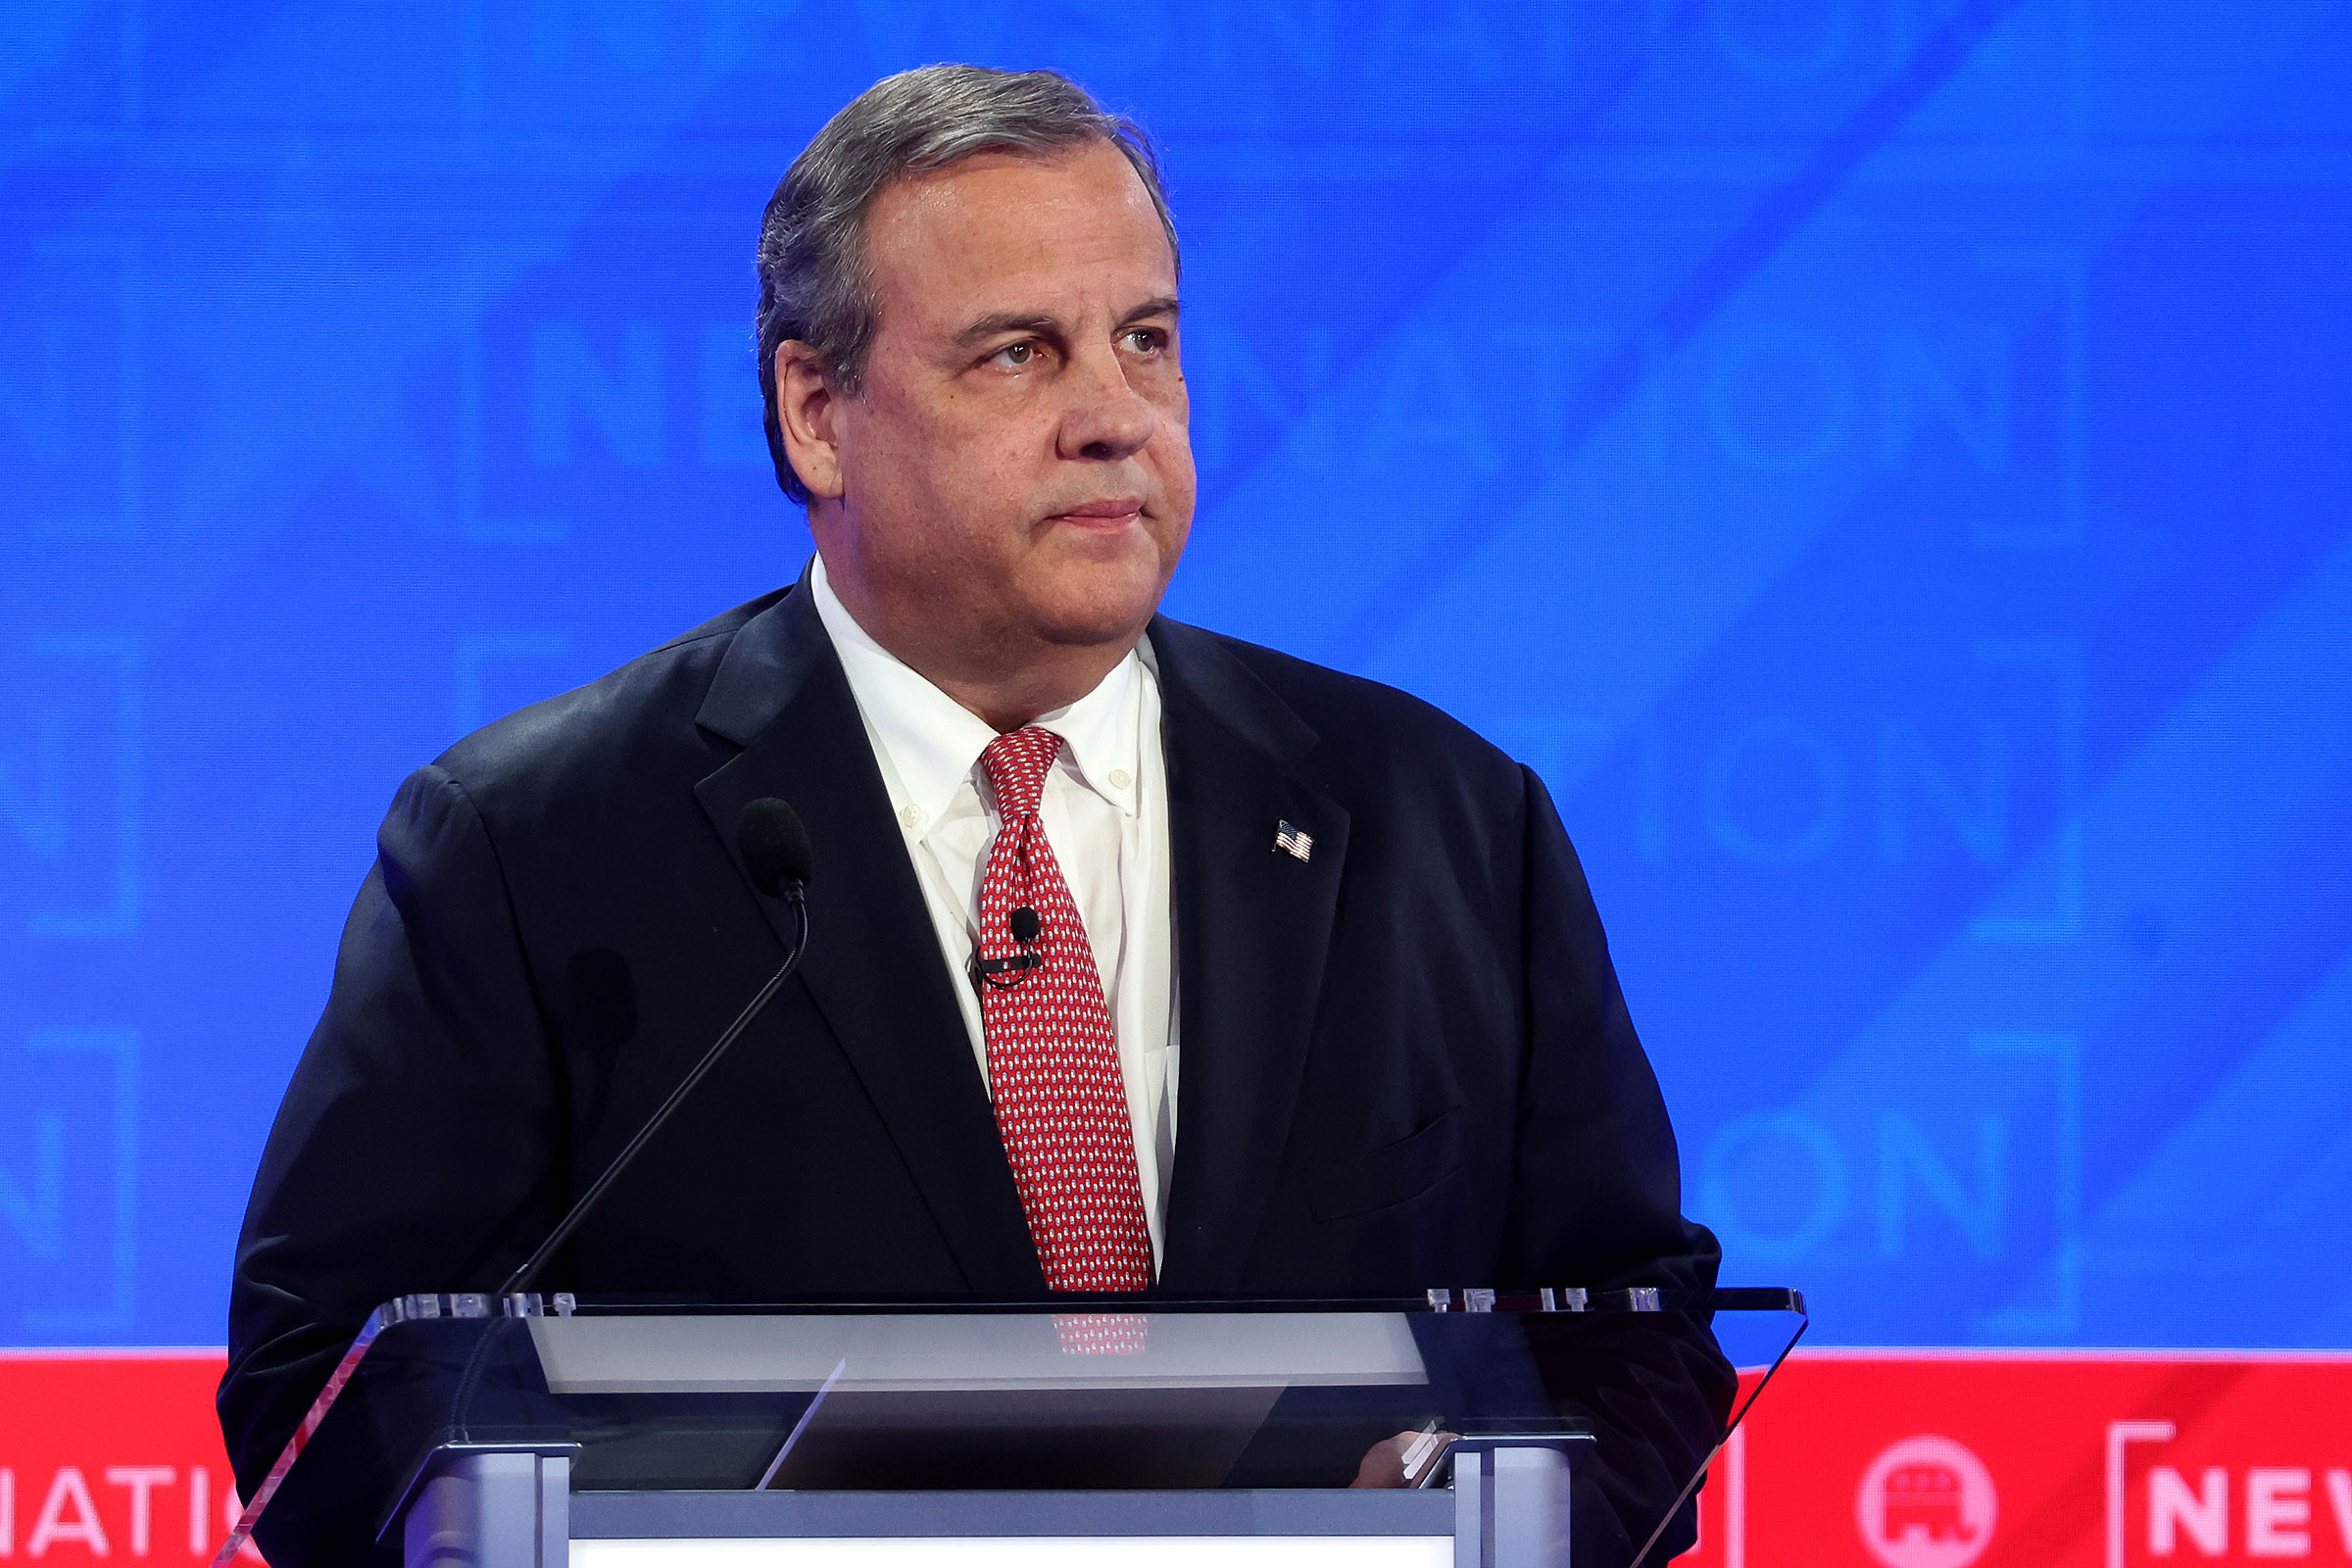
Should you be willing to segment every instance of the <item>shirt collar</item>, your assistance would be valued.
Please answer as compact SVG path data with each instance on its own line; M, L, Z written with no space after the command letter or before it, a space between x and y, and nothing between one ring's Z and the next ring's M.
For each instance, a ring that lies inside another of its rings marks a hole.
M925 828L945 815L997 732L874 640L838 600L819 555L809 571L813 605L838 654L856 701L885 759L884 777L894 784L894 808L916 808ZM1083 784L1126 814L1135 815L1141 776L1140 680L1149 679L1133 650L1091 692L1070 705L1039 716L1033 723L1062 736L1063 756Z

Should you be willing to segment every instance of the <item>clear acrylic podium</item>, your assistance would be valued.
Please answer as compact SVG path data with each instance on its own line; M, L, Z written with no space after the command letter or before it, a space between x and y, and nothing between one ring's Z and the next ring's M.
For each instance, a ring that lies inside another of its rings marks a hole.
M1777 1363L1804 1327L1802 1298L1788 1290L1718 1291L1681 1301L1658 1290L1456 1291L1399 1299L1185 1301L1150 1298L1003 1305L908 1302L743 1307L627 1304L537 1296L413 1296L378 1308L256 1496L218 1561L227 1568L249 1533L265 1549L428 1568L1047 1568L1215 1563L1244 1568L1557 1568L1570 1563L1576 1512L1594 1496L1584 1473L1613 1445L1640 1445L1645 1391L1692 1388L1685 1369L1723 1366L1712 1325L1730 1314L1770 1325L1749 1364ZM1697 1427L1645 1459L1676 1455L1653 1520L1624 1521L1638 1549L1657 1541L1740 1413L1699 1400Z

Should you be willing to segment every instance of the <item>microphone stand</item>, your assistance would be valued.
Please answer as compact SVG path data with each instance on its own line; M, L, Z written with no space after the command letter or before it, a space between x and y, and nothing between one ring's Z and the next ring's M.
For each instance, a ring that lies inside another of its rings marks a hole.
M572 1205L539 1248L499 1286L496 1295L507 1296L522 1291L569 1238L624 1169L771 1001L800 962L809 934L809 922L803 890L795 885L783 893L796 915L796 935L785 961L597 1179Z

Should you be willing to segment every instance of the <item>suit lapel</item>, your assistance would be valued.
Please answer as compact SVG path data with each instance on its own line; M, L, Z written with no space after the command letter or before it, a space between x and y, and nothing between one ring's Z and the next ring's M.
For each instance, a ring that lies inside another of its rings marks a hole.
M1044 1281L950 978L851 692L805 584L738 631L697 717L698 725L744 748L696 786L697 799L748 881L736 845L737 814L750 800L773 794L792 803L813 844L808 946L797 975L849 1058L975 1294L1035 1297ZM791 921L779 900L759 901L779 941L790 941Z
M1238 1291L1289 1134L1321 988L1348 845L1349 813L1308 780L1300 764L1318 742L1313 731L1207 633L1161 619L1150 631L1160 673L1171 811L1171 847L1180 1011L1178 1134L1169 1195L1161 1288L1177 1293ZM1276 845L1283 822L1311 836L1305 859Z

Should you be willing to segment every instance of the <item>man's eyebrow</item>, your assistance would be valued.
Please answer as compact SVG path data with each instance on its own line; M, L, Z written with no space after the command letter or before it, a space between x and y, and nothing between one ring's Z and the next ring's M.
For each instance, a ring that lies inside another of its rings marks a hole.
M957 344L968 346L999 335L1017 332L1058 336L1064 329L1062 321L1050 314L1012 311L990 313L975 319L958 334ZM1180 301L1174 296L1161 296L1144 302L1129 310L1119 320L1120 327L1157 316L1177 317L1180 313Z
M960 332L957 339L959 344L974 344L982 340L1007 332L1059 333L1062 324L1056 318L1042 313L999 312L980 317Z
M1181 305L1178 298L1172 295L1159 297L1144 302L1128 312L1119 321L1122 326L1156 316L1180 317Z

